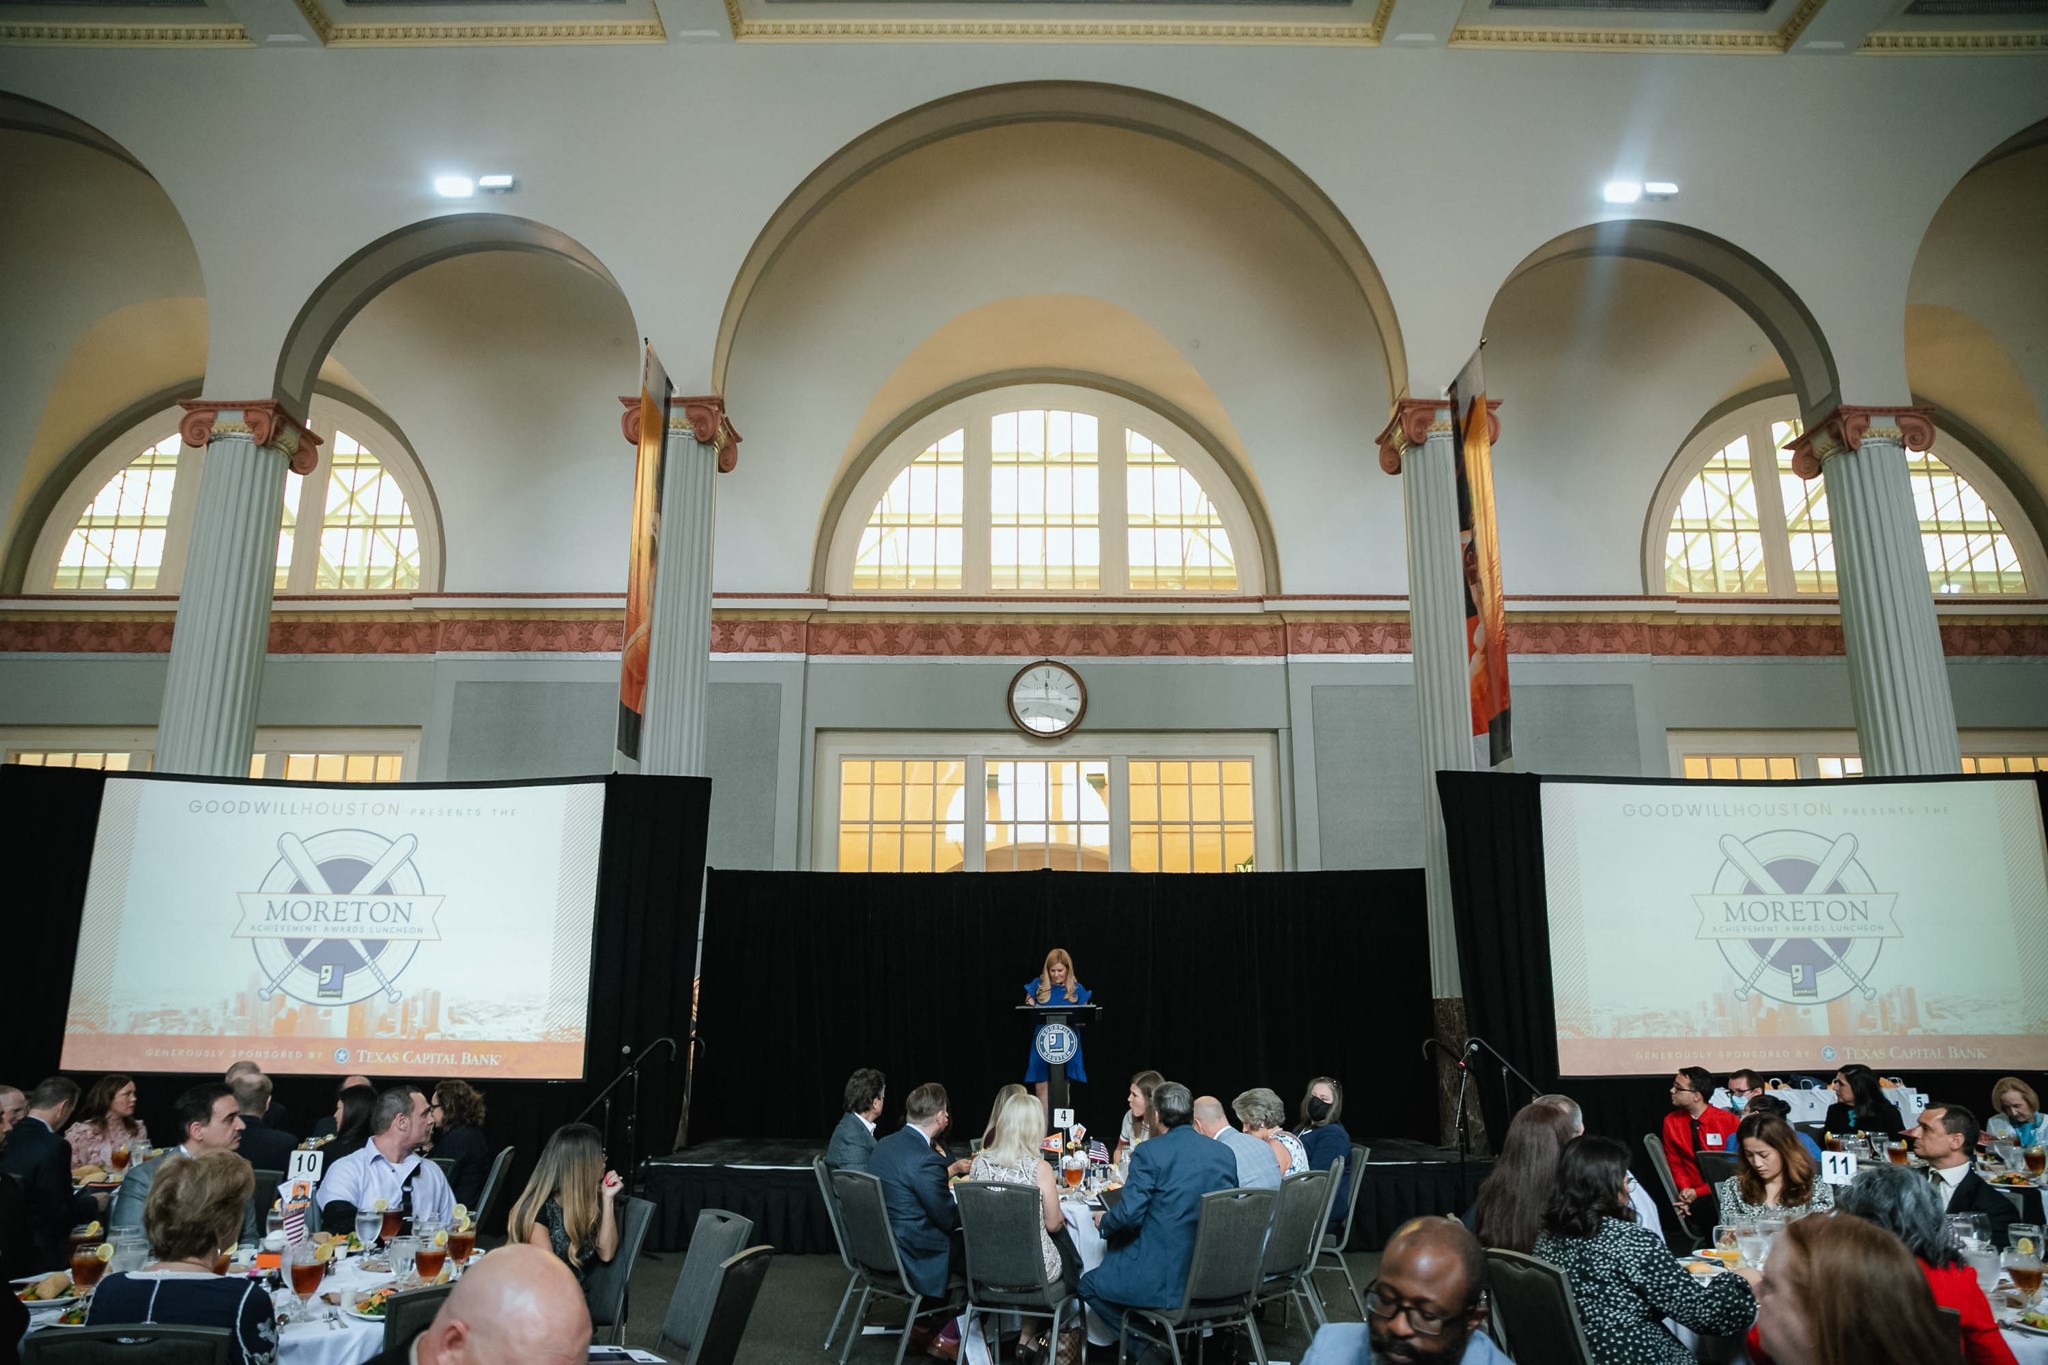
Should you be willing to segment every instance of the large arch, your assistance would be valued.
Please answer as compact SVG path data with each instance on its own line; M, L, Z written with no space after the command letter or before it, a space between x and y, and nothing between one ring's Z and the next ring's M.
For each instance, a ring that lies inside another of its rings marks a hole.
M772 215L741 264L722 314L713 358L712 387L723 394L734 341L754 290L780 254L814 217L860 178L909 153L956 136L997 127L1034 123L1082 123L1117 128L1161 138L1191 149L1238 172L1286 206L1307 225L1355 283L1373 319L1386 364L1388 391L1397 397L1407 392L1406 359L1391 294L1360 238L1338 207L1308 176L1269 145L1234 124L1196 106L1147 91L1103 83L1072 81L1034 81L986 87L932 101L890 119L849 142L810 174Z
M1496 291L1496 298L1519 278L1550 263L1596 257L1621 257L1663 265L1698 280L1720 293L1757 324L1783 361L1804 416L1813 420L1840 403L1840 380L1834 356L1812 313L1784 281L1758 259L1720 237L1685 225L1649 219L1627 219L1588 224L1555 237L1524 258Z
M292 412L303 412L315 388L322 363L351 320L378 295L403 278L438 262L472 254L501 251L530 252L558 257L579 266L618 291L617 281L593 253L565 233L532 220L494 213L464 213L424 220L396 230L362 248L327 276L302 307L287 334L276 369L274 395Z

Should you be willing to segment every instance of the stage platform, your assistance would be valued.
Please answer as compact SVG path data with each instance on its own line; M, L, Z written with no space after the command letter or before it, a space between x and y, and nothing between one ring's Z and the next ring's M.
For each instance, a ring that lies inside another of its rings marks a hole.
M811 1163L824 1147L785 1139L730 1139L700 1145L645 1163L645 1196L657 1206L647 1245L658 1252L685 1249L699 1213L706 1208L724 1209L754 1220L756 1241L771 1244L782 1254L837 1254ZM1469 1160L1461 1178L1455 1151L1402 1140L1375 1142L1360 1193L1350 1250L1377 1250L1401 1223L1418 1215L1463 1212L1492 1165L1490 1157Z

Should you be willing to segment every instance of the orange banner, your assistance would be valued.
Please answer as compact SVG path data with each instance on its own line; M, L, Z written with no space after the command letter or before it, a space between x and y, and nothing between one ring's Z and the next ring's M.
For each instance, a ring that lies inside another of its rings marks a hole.
M1451 387L1462 554L1465 577L1469 688L1472 734L1489 736L1489 765L1498 767L1512 757L1505 605L1491 466L1492 416L1484 385L1480 353L1476 353Z
M666 444L667 416L672 386L650 343L645 349L634 498L632 508L628 583L621 668L620 701L616 746L618 752L635 761L639 755L651 634Z
M461 1078L506 1078L579 1075L585 1062L583 1042L500 1043L474 1040L447 1042L370 1037L342 1037L295 1040L262 1035L187 1037L126 1033L71 1033L66 1036L61 1062L64 1071L220 1073L237 1059L255 1060L269 1073L343 1076L360 1072L425 1074Z

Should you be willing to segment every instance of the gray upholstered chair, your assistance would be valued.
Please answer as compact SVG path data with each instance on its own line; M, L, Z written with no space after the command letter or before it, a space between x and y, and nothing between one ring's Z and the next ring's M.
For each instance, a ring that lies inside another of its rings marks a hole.
M819 1184L836 1244L849 1278L822 1349L828 1350L855 1290L861 1286L861 1274L849 1251L838 1200L832 1184L831 1169L821 1155L813 1158L813 1169ZM861 1318L856 1316L852 1330L857 1332Z
M619 1212L619 1240L613 1259L590 1266L584 1285L584 1293L596 1338L618 1344L623 1334L628 1312L628 1292L631 1276L646 1237L655 1208L651 1202L634 1197L626 1197L624 1210Z
M24 1365L229 1365L241 1355L234 1333L224 1328L151 1325L107 1325L76 1328L51 1328L30 1334L21 1342L20 1357Z
M1360 1318L1364 1319L1364 1307L1357 1283L1343 1252L1351 1238L1358 1200L1370 1154L1370 1147L1355 1143L1350 1146L1349 1155L1352 1178L1349 1183L1343 1220L1339 1230L1322 1235L1311 1275L1311 1281L1315 1270L1336 1269L1344 1276ZM1341 1175L1338 1165L1332 1164L1333 1179ZM1316 1290L1317 1300L1320 1307L1320 1291Z
M1251 1307L1260 1287L1265 1245L1279 1200L1275 1189L1237 1189L1214 1191L1202 1196L1198 1229L1182 1303L1176 1308L1126 1308L1117 1346L1121 1358L1132 1338L1166 1347L1176 1365L1181 1363L1178 1336L1206 1325L1242 1324L1251 1343L1256 1360L1262 1365L1268 1360Z
M1061 1280L1046 1282L1041 1245L1044 1203L1038 1186L986 1181L964 1181L952 1187L958 1202L965 1246L967 1297L965 1334L975 1331L977 1312L1017 1313L1025 1318L1047 1318L1049 1335L1056 1340L1071 1303L1075 1325L1080 1321L1080 1306Z
M751 1220L723 1210L705 1209L697 1218L655 1350L686 1359L704 1335L719 1288L722 1263L745 1248L754 1228Z
M1503 1346L1518 1365L1594 1365L1572 1292L1561 1270L1538 1257L1500 1249L1486 1250L1493 1317L1501 1333Z
M746 1249L726 1259L717 1268L717 1290L700 1340L694 1343L680 1365L735 1365L741 1341L772 1257L773 1247L763 1245Z
M1289 1175L1283 1180L1261 1268L1261 1284L1254 1301L1254 1308L1278 1301L1283 1307L1282 1327L1289 1321L1292 1306L1297 1299L1303 1306L1305 1322L1317 1327L1327 1322L1327 1314L1310 1278L1343 1165L1341 1157L1331 1171L1312 1170Z
M846 1248L860 1278L862 1292L840 1356L840 1365L845 1365L872 1297L902 1300L908 1304L905 1328L894 1360L901 1365L909 1342L909 1330L920 1316L936 1311L953 1312L961 1303L951 1298L943 1305L930 1302L909 1283L902 1266L879 1179L868 1172L837 1170L830 1173L838 1204Z
M431 1286L394 1295L386 1301L382 1349L386 1353L403 1352L432 1322L453 1287L451 1283Z

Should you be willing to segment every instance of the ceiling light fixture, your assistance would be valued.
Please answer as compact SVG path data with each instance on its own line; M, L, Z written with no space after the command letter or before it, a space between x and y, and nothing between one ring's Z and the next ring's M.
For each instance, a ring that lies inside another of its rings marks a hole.
M465 199L473 196L476 188L475 182L469 176L455 175L441 175L434 178L433 186L437 194L444 198L453 199Z
M1644 188L1639 181L1610 181L1603 187L1602 196L1608 204L1631 204L1636 202L1642 197Z
M1645 197L1654 200L1667 200L1675 197L1680 192L1677 182L1663 181L1649 181L1644 183L1643 190Z
M480 176L477 181L478 188L491 192L509 192L516 187L516 179L512 174L496 173Z

